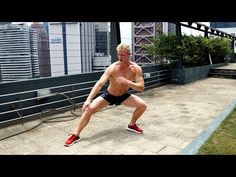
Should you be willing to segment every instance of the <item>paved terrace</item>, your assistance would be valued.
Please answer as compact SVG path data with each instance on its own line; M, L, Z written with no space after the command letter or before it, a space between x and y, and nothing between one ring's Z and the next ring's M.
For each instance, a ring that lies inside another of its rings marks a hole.
M217 67L217 69L231 69L236 70L236 63L231 63L225 66Z
M37 154L69 154L76 155L85 154L100 155L107 154L111 155L129 154L142 155L179 154L183 154L184 150L188 149L191 145L208 127L212 125L217 118L231 105L236 95L236 80L219 78L208 78L185 85L169 85L149 90L137 95L143 98L148 104L147 110L138 122L144 130L144 134L137 134L127 131L126 128L132 115L133 109L121 105L117 107L103 110L95 114L88 125L81 134L81 141L70 147L64 147L63 143L66 139L68 133L72 133L79 118L72 121L45 123L32 130L22 134L0 141L0 154L28 154L32 155ZM37 120L21 124L0 129L0 138L10 135L29 128L41 121ZM69 111L52 117L73 116ZM75 114L80 114L81 110L77 109Z

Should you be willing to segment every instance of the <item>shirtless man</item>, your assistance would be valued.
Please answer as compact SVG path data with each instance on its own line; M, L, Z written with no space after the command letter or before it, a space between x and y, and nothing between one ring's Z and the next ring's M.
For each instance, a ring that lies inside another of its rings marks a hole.
M136 108L128 125L127 130L132 131L136 133L143 133L143 130L137 126L136 122L144 112L146 109L147 105L144 100L133 94L128 93L128 89L131 88L139 92L144 92L144 80L142 76L142 70L140 66L133 62L129 61L130 55L130 49L129 45L125 44L119 44L116 49L117 51L118 60L109 66L105 71L99 80L97 81L83 105L82 109L83 113L79 120L77 128L74 134L71 135L66 141L64 145L69 146L80 140L80 133L88 123L92 115L96 112L100 110L109 104L113 105L114 104L118 105L122 104L127 106ZM99 93L103 86L109 80L109 85L106 91L95 99L92 99Z

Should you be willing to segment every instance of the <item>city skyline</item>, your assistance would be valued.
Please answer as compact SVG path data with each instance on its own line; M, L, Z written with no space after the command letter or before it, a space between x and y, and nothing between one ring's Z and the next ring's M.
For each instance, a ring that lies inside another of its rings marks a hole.
M131 36L132 38L131 33L132 33L131 24L133 22L120 22L120 26L121 40L122 43L126 43L131 45L132 41ZM182 27L181 29L183 34L190 35L203 35L203 32L200 32L196 30L187 28L188 27ZM15 23L25 23L30 26L33 22L12 22ZM205 25L210 26L210 22L198 22L201 23Z

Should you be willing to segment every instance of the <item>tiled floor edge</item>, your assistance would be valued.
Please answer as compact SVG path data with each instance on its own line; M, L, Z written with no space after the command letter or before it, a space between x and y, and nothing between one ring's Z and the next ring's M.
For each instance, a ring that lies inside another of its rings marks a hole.
M234 98L232 102L230 104L225 107L224 111L215 118L213 120L207 128L200 134L188 145L180 152L180 155L195 155L200 147L201 147L210 136L221 123L231 112L234 108L236 104L236 98Z

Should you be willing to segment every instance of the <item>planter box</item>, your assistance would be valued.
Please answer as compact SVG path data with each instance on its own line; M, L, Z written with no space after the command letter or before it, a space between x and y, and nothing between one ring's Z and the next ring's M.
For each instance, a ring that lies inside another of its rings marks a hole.
M221 63L219 64L207 65L190 68L173 68L172 71L172 82L178 84L184 85L197 80L203 79L208 77L209 70L212 68L226 65L226 63Z

